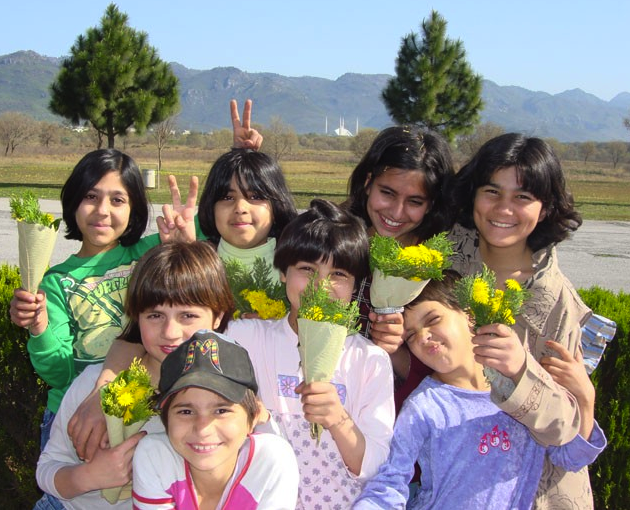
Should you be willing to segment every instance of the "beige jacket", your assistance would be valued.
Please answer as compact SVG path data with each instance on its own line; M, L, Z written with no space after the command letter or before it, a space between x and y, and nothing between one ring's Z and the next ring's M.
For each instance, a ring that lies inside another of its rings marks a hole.
M554 355L544 344L548 339L560 342L574 355L581 346L581 329L592 313L558 267L555 246L550 246L534 253L532 261L537 271L523 285L531 293L513 327L528 351L525 373L516 388L510 379L500 376L492 385L491 398L504 411L528 427L538 442L545 446L565 444L578 434L580 423L579 410L574 396L555 382L538 362L543 356ZM592 509L593 504L587 467L574 474L553 466L547 458L534 505L535 509L569 509L573 510ZM478 248L477 231L456 225L448 236L454 243L453 269L464 275L480 272L483 266Z

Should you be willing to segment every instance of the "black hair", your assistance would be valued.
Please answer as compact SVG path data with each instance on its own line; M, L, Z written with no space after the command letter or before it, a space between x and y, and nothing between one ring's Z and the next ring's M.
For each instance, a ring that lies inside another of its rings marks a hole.
M368 150L354 170L348 182L348 199L344 204L351 212L364 220L367 226L372 226L367 212L368 188L375 180L389 168L422 172L424 179L424 188L430 202L430 206L421 223L411 232L420 242L449 228L448 217L444 197L447 182L454 174L451 150L445 139L437 133L423 130L416 125L388 127L379 133Z
M231 185L232 178L235 177L241 192L245 195L253 193L270 202L274 219L268 237L279 237L285 227L297 214L291 193L287 185L281 168L271 157L263 153L246 149L233 149L218 158L211 168L200 199L198 210L199 225L204 235L215 245L219 242L221 236L216 227L214 207L217 202L227 196Z
M361 219L331 202L320 199L314 199L307 210L287 225L277 244L274 259L274 266L286 275L288 267L296 264L301 261L310 263L331 260L334 267L347 271L355 277L355 287L369 272L369 241L365 225Z
M477 189L488 184L497 170L515 167L518 181L523 189L542 202L544 217L527 238L527 245L534 251L566 239L571 232L576 230L582 223L581 215L574 209L573 196L567 188L560 162L550 145L540 138L529 137L516 133L507 133L494 138L485 143L473 157L455 176L450 193L449 201L457 222L468 228L475 228L473 217L474 202Z
M137 243L147 227L149 216L149 204L141 174L134 160L129 156L115 149L99 149L86 154L77 164L66 181L61 191L61 199L63 214L63 220L66 225L66 239L83 241L83 235L76 222L76 211L88 192L109 172L118 171L130 201L130 213L128 225L125 231L118 240L122 246L129 246Z

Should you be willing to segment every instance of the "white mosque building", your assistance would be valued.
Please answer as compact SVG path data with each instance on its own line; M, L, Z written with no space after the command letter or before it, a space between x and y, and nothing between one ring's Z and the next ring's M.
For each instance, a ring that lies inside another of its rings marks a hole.
M356 129L354 134L349 130L345 128L345 119L342 117L340 117L339 122L339 127L333 130L332 135L336 136L340 136L349 137L356 136L359 130L359 122L357 116L356 123ZM325 121L325 133L328 134L328 120L326 116Z

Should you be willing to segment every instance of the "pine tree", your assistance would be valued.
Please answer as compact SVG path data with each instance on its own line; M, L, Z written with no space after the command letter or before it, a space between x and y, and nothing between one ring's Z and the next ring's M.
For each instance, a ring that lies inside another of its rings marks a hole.
M128 26L128 16L118 10L115 4L109 4L99 26L88 29L85 35L80 35L70 50L70 56L63 61L59 74L51 86L50 110L76 124L88 120L101 136L106 137L110 148L114 146L115 136L125 134L132 125L141 134L149 125L160 122L176 112L179 107L178 80L167 63L160 60L155 49L148 44L147 33L137 31Z
M482 108L481 91L481 77L473 72L465 57L465 51L460 40L453 41L445 37L446 33L446 21L437 11L432 11L430 18L422 22L422 38L413 32L403 38L396 62L396 76L389 81L382 93L383 100L390 115L399 123L417 123L427 128L441 133L451 141L456 134L471 132L474 126L479 120L479 115Z

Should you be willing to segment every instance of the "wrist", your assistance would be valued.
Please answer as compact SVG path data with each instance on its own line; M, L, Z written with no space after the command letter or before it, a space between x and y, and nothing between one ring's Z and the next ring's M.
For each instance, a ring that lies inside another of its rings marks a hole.
M342 418L333 424L328 426L327 428L331 433L333 430L337 430L343 427L344 425L349 424L353 424L353 423L352 419L348 413L344 411Z

